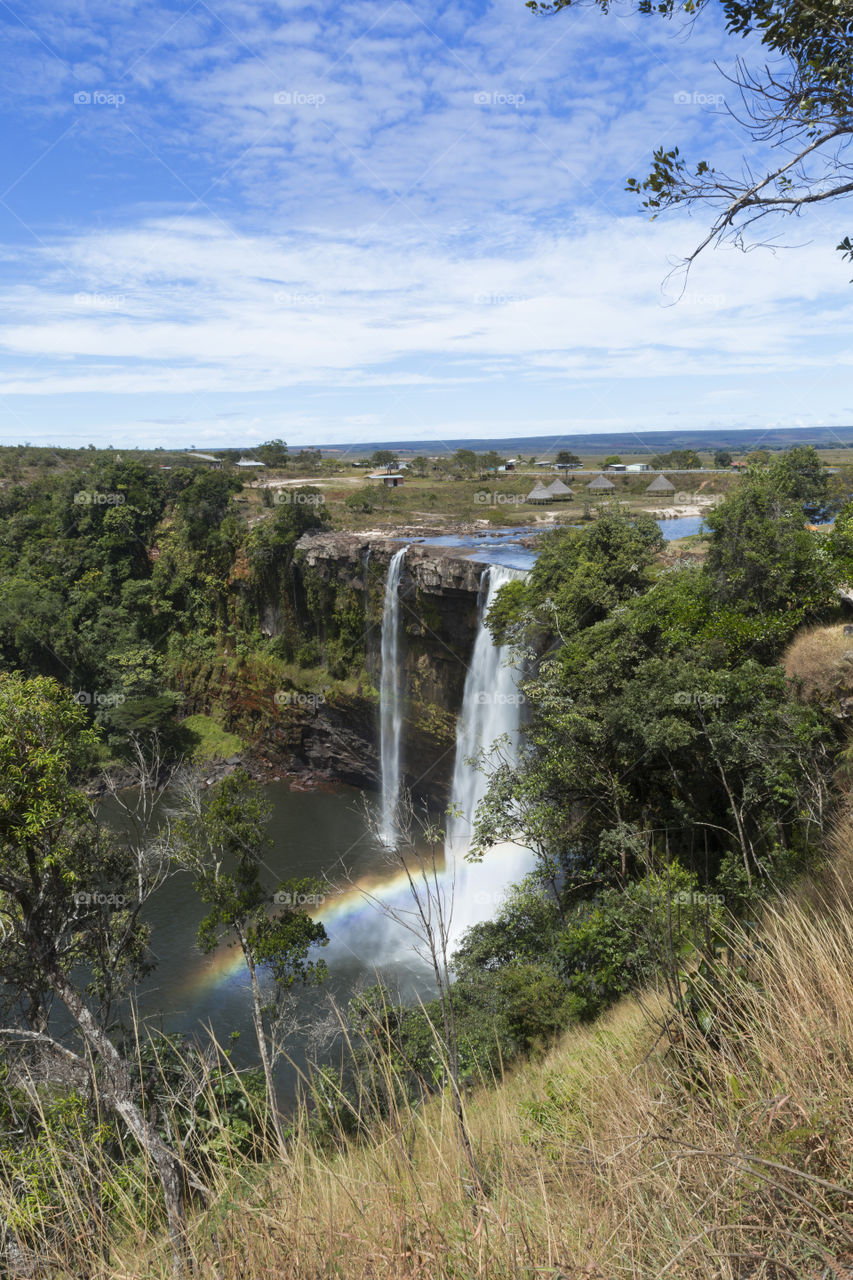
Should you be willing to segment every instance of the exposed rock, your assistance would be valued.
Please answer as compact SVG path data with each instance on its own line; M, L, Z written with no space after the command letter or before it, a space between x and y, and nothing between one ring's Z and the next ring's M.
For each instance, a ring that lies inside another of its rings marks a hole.
M253 756L254 770L266 777L284 769L307 788L333 780L360 787L377 788L380 783L378 708L375 698L338 695L312 711L302 708L282 708L274 724L268 727ZM453 765L453 720L438 713L429 718L415 710L405 720L404 760L407 764L406 783L417 793L449 795Z
M302 564L318 571L325 579L342 578L351 586L364 587L364 568L366 556L369 550L371 563L386 566L405 538L404 534L397 538L368 536L349 533L305 534L297 544L297 555ZM419 590L432 594L442 594L450 590L477 594L483 565L469 559L457 549L422 545L411 542L406 558L406 569Z
M406 668L406 688L411 692L414 713L431 705L454 714L461 704L465 675L477 628L479 586L484 567L453 548L412 545L407 553L401 579L403 651ZM314 575L322 582L359 590L364 597L366 666L375 685L379 685L382 607L388 562L401 545L400 539L343 533L305 535L297 545L298 561L305 576Z

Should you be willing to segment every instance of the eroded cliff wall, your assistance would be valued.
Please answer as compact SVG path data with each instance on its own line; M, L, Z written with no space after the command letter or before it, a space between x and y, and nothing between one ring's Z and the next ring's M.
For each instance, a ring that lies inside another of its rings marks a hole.
M401 544L400 540L349 534L326 533L303 538L297 546L296 566L300 610L321 651L327 652L341 678L349 670L366 672L364 694L348 707L320 707L308 717L294 717L279 730L294 737L292 751L314 767L335 775L336 747L343 747L338 775L352 782L360 769L363 782L379 782L378 686L380 677L382 616L388 563ZM406 693L403 758L406 784L414 789L445 793L451 779L455 744L455 723L477 627L480 582L483 566L450 549L423 546L416 541L409 545L401 578L401 655Z

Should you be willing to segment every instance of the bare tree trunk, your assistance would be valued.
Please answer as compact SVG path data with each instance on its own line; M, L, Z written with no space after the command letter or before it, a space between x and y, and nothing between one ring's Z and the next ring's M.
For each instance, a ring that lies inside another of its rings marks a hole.
M260 988L252 953L242 929L237 930L251 982L253 1006L253 1019L266 1086L268 1106L283 1159L287 1156L286 1142L277 1105L273 1076L264 1027Z
M105 1068L105 1093L108 1103L124 1121L137 1141L152 1161L162 1187L172 1250L174 1275L183 1277L191 1270L184 1195L182 1164L177 1154L160 1136L134 1100L132 1081L127 1065L78 992L61 971L53 969L47 975L53 988L76 1023L90 1048L99 1056Z
M748 842L740 811L737 805L724 767L715 747L704 716L700 713L700 719L705 737L709 745L710 751L729 801L736 826L748 885L752 887L752 878Z

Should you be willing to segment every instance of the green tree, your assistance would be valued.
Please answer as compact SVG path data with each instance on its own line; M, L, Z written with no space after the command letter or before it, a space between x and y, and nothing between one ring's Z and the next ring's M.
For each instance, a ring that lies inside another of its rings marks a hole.
M539 556L525 583L511 583L500 592L489 616L489 624L496 638L504 641L514 639L513 625L524 611L530 629L530 643L537 644L537 637L553 632L555 622L563 635L601 619L622 600L633 595L648 583L648 572L656 554L663 547L663 537L657 523L649 516L641 515L632 520L619 506L609 509L605 508L594 523L580 530L563 529L541 536Z
M559 450L555 460L557 465L561 467L569 468L578 467L581 463L581 458L574 453L568 450Z
M722 469L731 467L733 459L731 453L727 450L717 450L714 454L714 467L718 469Z
M746 476L735 490L705 517L712 535L705 567L717 604L746 616L754 616L764 628L775 615L782 615L787 635L808 618L818 616L832 601L834 585L831 561L820 539L804 527L804 502L818 500L826 481L788 459L780 458L769 467Z
M205 471L194 475L190 482L181 490L177 502L178 525L181 542L188 550L198 552L204 563L223 573L231 561L239 537L239 529L233 509L233 495L243 489L240 480L223 472Z
M398 455L393 451L385 449L381 449L372 453L370 461L373 466L384 468L389 474L398 468L399 462Z
M289 455L287 445L281 439L277 438L259 446L255 451L258 458L270 467L283 468L287 466Z
M715 525L706 566L659 574L654 563L658 532L615 512L583 531L561 531L544 539L539 559L525 582L513 582L501 591L488 619L497 640L515 643L526 653L532 674L523 684L529 716L527 752L518 763L499 756L493 768L488 802L478 816L475 842L482 851L511 837L535 851L543 879L559 886L566 899L607 883L619 885L637 874L650 848L664 836L670 852L707 881L736 853L745 885L783 874L819 827L826 796L826 759L832 736L820 716L793 699L777 660L780 647L805 618L819 615L832 600L833 568L820 540L804 528L802 506L787 496L803 477L782 459L767 472L750 477L708 517Z
M469 474L473 473L477 468L478 462L476 453L472 450L464 448L460 448L455 451L452 458L452 463L455 468Z
M601 466L606 467L612 465L620 465L622 461L620 455L612 454L605 457Z
M90 1058L99 1064L98 1093L121 1119L153 1163L162 1185L177 1272L183 1270L186 1254L184 1172L181 1161L136 1102L131 1068L108 1034L107 1021L112 1004L148 969L147 930L140 916L146 900L159 881L161 861L147 844L137 848L108 835L93 822L87 799L80 789L97 740L81 707L52 679L0 675L0 966L6 1012L23 1009L23 1024L0 1029L3 1040L40 1046L61 1076L69 1066L88 1077ZM50 996L59 999L86 1046L81 1055L58 1043L48 1032L46 1013Z
M300 905L305 899L323 895L321 884L303 879L285 881L274 893L264 885L261 874L263 859L271 843L268 832L269 812L259 787L240 769L204 794L195 786L184 797L189 814L177 825L178 862L193 873L198 893L209 910L199 929L199 946L208 954L224 940L240 946L250 983L253 1022L266 1085L269 1112L283 1155L287 1147L276 1098L273 1069L278 1048L277 1029L285 1002L294 984L323 981L326 964L312 956L312 948L328 941L323 924L314 921ZM261 978L269 977L271 989L264 995Z
M697 452L691 449L676 449L663 454L656 454L651 460L652 467L658 470L691 470L701 468L701 461Z

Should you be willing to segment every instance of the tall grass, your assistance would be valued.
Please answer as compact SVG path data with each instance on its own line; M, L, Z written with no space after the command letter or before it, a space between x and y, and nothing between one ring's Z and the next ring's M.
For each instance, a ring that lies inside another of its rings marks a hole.
M802 697L807 700L816 699L829 706L853 692L853 664L844 658L853 648L853 636L845 636L843 624L812 627L799 632L786 651L783 660L785 672L789 679L799 682Z
M359 1094L347 1096L325 1072L294 1119L287 1164L262 1151L254 1161L232 1145L224 1116L211 1133L217 1157L204 1174L214 1197L192 1217L192 1241L198 1276L220 1279L471 1280L690 1278L697 1280L849 1280L853 1273L853 916L851 822L836 830L833 868L767 909L759 927L731 929L725 964L693 982L693 1005L710 1011L710 1021L678 1014L657 991L626 1001L593 1025L573 1029L555 1046L492 1085L485 1082L466 1098L466 1120L483 1177L483 1190L473 1185L448 1094L412 1100L403 1083L403 1065L386 1048L378 1021ZM151 1278L169 1274L168 1249L142 1226L156 1198L156 1181L137 1163L123 1203L109 1217L115 1235L80 1271L76 1237L93 1219L93 1207L68 1168L55 1172L67 1247L53 1246L54 1268L37 1274ZM12 1205L6 1188L0 1210L7 1218Z

